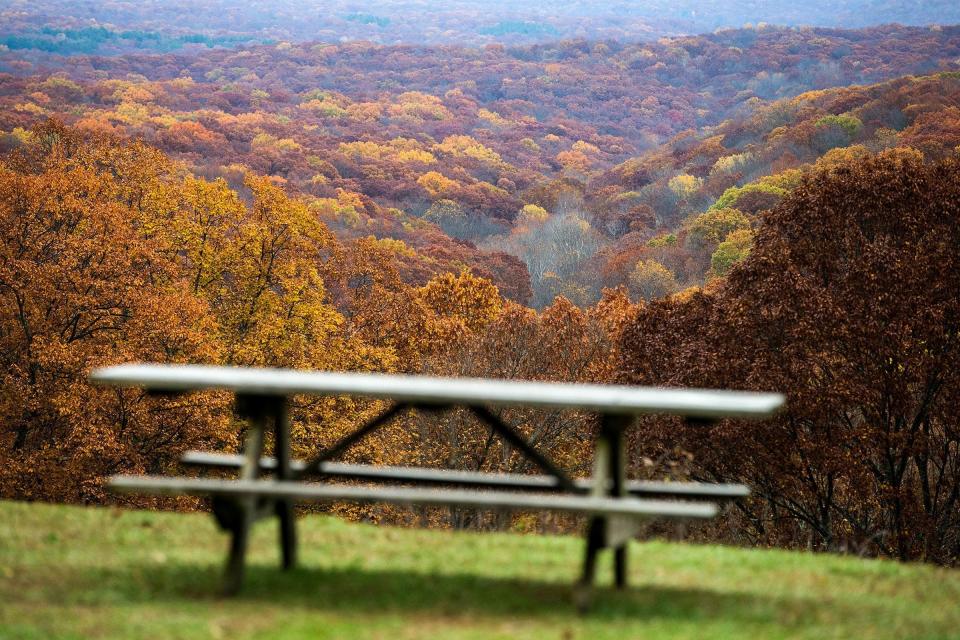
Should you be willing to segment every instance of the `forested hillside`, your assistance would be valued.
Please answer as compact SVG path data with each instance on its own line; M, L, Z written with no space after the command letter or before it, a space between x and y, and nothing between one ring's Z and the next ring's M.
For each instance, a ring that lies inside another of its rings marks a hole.
M363 5L347 0L208 0L200 3L180 0L76 2L71 0L8 0L0 14L0 44L35 59L46 59L48 55L73 55L179 51L188 52L247 43L312 41L343 42L359 40L381 44L412 43L438 45L530 44L577 38L593 40L652 41L659 37L699 33L763 24L857 28L890 23L925 26L960 23L960 9L951 0L929 0L906 3L895 0L810 0L802 4L781 0L621 0L594 4L580 0L556 0L548 5L532 0L448 0L442 4L415 0L381 0L374 5Z
M752 499L698 536L728 541L837 550L955 563L960 555L960 433L951 412L960 398L960 248L960 27L890 27L861 30L755 28L637 43L577 40L527 46L384 46L367 43L283 43L177 54L30 58L12 50L0 52L0 323L0 496L28 499L103 501L102 477L113 472L166 472L185 448L236 449L238 432L225 397L166 399L88 387L84 375L96 365L135 360L775 390L788 394L788 412L761 427L727 420L710 426L649 420L630 449L632 476L745 481L757 490ZM526 472L525 463L463 415L412 415L360 447L357 461ZM589 416L517 410L508 418L576 475L587 473L594 424ZM325 398L294 407L297 455L319 450L378 408L376 403ZM502 527L501 517L454 512L429 515L435 525ZM406 522L420 518L400 509L352 508L350 516ZM563 528L568 522L519 519L519 528Z
M831 148L873 139L878 129L897 133L920 116L919 109L950 106L953 94L925 107L911 107L909 88L900 99L877 97L864 127L851 120L819 120L848 112L840 97L828 105L831 93L778 104L777 99L840 85L872 83L907 73L927 73L958 68L960 30L889 27L861 31L750 29L639 45L579 42L512 48L495 45L484 49L305 44L212 51L200 56L73 57L62 61L59 70L36 68L9 52L0 97L0 129L7 131L7 147L16 146L17 133L52 116L88 131L140 139L182 161L197 175L223 178L238 189L247 170L268 176L302 201L340 237L390 238L402 257L401 278L415 285L464 265L495 282L509 299L543 309L558 293L583 306L598 301L602 286L625 284L641 258L657 282L634 286L638 298L703 282L719 238L687 249L644 250L652 236L668 246L688 217L706 210L727 188L810 162ZM818 112L813 122L772 144L770 132ZM940 126L927 114L916 126ZM743 227L743 219L724 224Z
M731 119L697 134L687 131L654 151L622 163L594 178L587 188L589 206L615 229L614 240L591 259L591 275L607 285L632 285L640 297L662 296L722 275L747 252L762 212L770 209L795 188L809 169L824 169L864 158L886 149L908 147L933 160L954 156L960 146L960 74L947 73L924 77L906 77L875 85L813 91L758 107L748 115ZM642 209L656 222L656 229L629 227L621 217L633 207Z

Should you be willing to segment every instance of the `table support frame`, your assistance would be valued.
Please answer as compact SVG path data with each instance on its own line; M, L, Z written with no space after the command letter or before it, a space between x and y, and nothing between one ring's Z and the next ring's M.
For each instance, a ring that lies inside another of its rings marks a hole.
M269 425L273 425L276 466L275 474L276 480L299 480L306 476L322 475L322 464L341 455L354 445L409 409L418 409L433 412L449 410L453 405L416 405L400 402L393 404L311 460L302 470L291 467L290 402L287 396L239 394L235 398L236 414L248 424L243 455L244 462L240 470L240 480L255 480L262 472L260 461L264 451L264 437ZM251 528L258 518L272 514L278 518L282 568L286 570L296 567L297 543L294 504L289 500L267 501L253 497L233 498L215 497L213 501L214 515L221 527L231 534L230 546L222 590L227 596L238 593L243 583L245 560ZM498 414L483 406L466 405L467 409L480 421L488 426L492 435L498 435L544 472L555 478L559 489L573 493L582 493L571 477L538 451L515 429L506 423ZM588 562L592 563L594 540L601 536L605 520L592 517L588 537ZM624 495L621 467L620 479L616 495ZM601 426L601 438L607 437L607 427ZM623 557L618 556L618 563L625 562L625 547ZM618 437L607 438L612 442L619 442ZM601 425L608 425L606 416Z
M628 416L603 414L600 420L600 427L595 449L592 494L598 496L622 497L626 495L626 455L624 443L624 432L634 420ZM616 588L625 589L628 583L627 560L628 556L627 547L628 541L622 539L622 535L615 535L613 518L607 516L590 517L587 527L585 556L580 580L574 597L579 608L584 609L589 606L595 580L597 556L603 548L613 547L614 579Z
M292 500L278 500L269 502L252 497L234 498L214 497L213 510L219 525L230 533L230 545L223 583L223 592L227 595L234 595L241 589L244 576L245 559L251 529L257 519L272 511L279 521L279 537L282 569L289 570L296 566L297 544L294 504ZM269 425L273 426L275 457L278 463L275 472L277 480L290 480L295 477L291 465L290 436L290 411L288 398L281 396L265 396L237 394L235 403L237 416L246 421L248 426L244 446L244 463L240 470L240 480L255 480L261 475L260 460L263 454L265 435Z

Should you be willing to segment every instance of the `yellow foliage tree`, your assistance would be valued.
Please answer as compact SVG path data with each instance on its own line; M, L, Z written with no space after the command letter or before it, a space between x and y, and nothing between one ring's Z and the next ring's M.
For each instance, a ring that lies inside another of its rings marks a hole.
M431 171L422 175L417 179L417 183L426 190L430 197L434 199L444 197L450 197L457 189L459 185L456 181L447 178L440 173L435 171Z
M678 290L679 286L673 273L662 264L654 260L640 260L629 275L629 284L631 292L641 300L650 300L666 296Z

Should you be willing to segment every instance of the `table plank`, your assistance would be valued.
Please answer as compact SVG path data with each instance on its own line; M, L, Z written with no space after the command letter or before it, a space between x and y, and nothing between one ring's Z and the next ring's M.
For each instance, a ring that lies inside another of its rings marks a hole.
M753 392L518 381L465 378L443 378L394 374L322 372L197 365L126 364L97 370L90 375L91 381L99 384L173 392L212 389L230 390L236 393L256 395L290 395L295 394L344 395L386 399L417 404L456 405L522 406L561 409L583 409L602 413L631 415L659 413L702 418L740 417L759 418L770 416L782 406L785 400L782 394Z

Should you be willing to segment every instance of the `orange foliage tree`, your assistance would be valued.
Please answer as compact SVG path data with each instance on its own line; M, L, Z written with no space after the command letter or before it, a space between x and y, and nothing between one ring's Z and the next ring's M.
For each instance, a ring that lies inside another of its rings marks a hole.
M4 417L0 480L4 496L92 501L101 498L100 476L120 470L162 471L186 445L222 445L233 441L215 402L199 398L165 403L138 394L88 387L83 378L91 366L129 360L216 361L221 355L218 342L207 340L215 325L204 302L192 297L179 276L176 261L161 239L138 225L141 216L130 202L135 193L124 184L122 173L99 170L117 153L138 155L138 148L119 149L81 142L77 135L54 125L35 130L36 144L0 163L0 356L3 372L0 412ZM137 179L152 175L155 184L163 168L143 153ZM143 184L141 194L151 193L150 184Z

